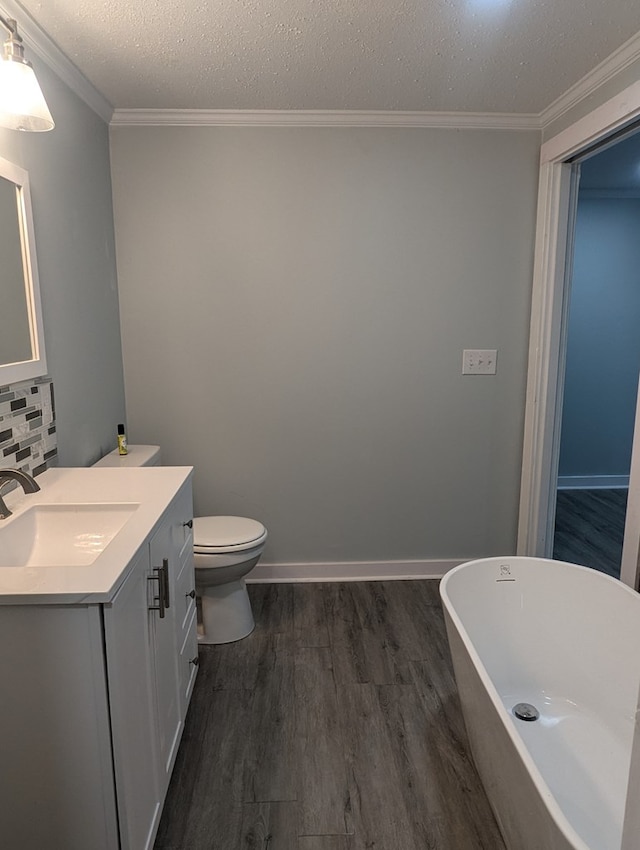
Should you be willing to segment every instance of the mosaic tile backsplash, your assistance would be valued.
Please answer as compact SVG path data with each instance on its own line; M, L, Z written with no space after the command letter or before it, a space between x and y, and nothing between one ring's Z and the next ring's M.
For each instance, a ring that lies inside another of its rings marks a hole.
M57 465L57 446L53 384L47 377L0 387L0 469L17 468L36 476L48 468ZM7 486L2 492L6 492L11 487Z

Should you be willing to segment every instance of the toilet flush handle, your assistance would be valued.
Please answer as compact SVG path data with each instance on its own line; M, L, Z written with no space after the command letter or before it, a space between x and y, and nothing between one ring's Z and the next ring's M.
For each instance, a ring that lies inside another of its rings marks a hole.
M196 594L195 588L189 592L185 594L186 597L195 598Z
M187 521L182 523L182 525L189 528L193 528L193 519L191 519Z

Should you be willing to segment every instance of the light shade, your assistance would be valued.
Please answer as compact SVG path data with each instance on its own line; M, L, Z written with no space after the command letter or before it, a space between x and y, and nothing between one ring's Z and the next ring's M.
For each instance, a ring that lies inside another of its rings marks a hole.
M0 126L12 129L36 132L52 130L55 125L32 67L28 62L7 58L0 61Z

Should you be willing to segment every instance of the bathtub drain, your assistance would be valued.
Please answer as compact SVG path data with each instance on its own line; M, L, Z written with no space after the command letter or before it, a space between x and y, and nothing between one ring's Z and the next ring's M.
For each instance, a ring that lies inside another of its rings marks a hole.
M525 721L534 721L538 719L540 715L538 709L532 704L522 702L515 705L512 710L514 715L519 719Z

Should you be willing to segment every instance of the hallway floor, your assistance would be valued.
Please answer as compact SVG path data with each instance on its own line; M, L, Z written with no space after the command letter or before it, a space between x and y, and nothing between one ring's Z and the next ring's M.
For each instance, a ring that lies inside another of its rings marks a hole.
M628 489L616 489L573 489L559 490L557 494L556 519L553 558L591 567L619 579L621 562Z
M154 850L483 850L505 849L470 756L452 671L436 580L329 584L249 585L257 626L246 640L224 646L200 647L200 669Z

